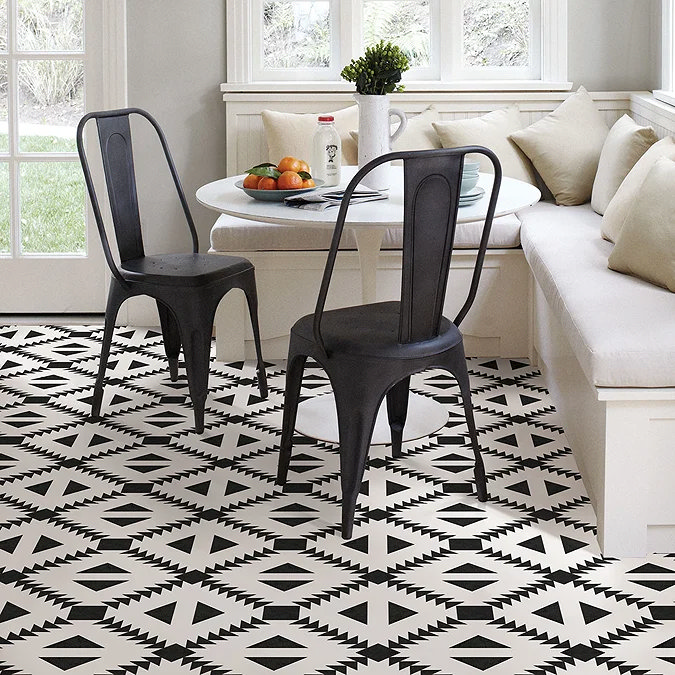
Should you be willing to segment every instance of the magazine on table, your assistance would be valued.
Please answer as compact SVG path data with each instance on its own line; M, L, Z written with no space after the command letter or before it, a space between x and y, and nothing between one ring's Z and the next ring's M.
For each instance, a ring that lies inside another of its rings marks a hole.
M334 206L339 206L344 195L345 190L334 190L322 192L309 192L298 195L284 198L284 203L288 206L310 210L321 211ZM357 204L370 201L388 199L388 192L384 192L376 190L360 187L353 192L350 200L350 204Z

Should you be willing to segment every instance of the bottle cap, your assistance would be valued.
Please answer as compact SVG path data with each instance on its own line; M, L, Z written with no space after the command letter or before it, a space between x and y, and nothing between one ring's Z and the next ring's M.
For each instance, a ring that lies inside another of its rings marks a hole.
M318 121L321 122L333 122L334 120L334 116L332 115L322 115L318 117Z

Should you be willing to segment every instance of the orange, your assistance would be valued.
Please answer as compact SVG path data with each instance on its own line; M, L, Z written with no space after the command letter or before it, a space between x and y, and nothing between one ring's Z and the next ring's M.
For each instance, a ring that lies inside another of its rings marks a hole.
M302 183L302 187L305 188L315 187L315 183L314 179L310 178L308 179L303 179Z
M249 189L257 189L260 178L259 176L252 174L248 174L243 181L243 187Z
M277 180L278 189L283 190L300 189L303 185L303 180L296 171L286 170L281 174Z
M300 160L292 156L287 156L280 160L277 166L278 170L282 173L288 171L298 172L302 170L302 166L303 162Z
M269 177L261 177L257 185L257 189L266 190L274 190L278 189L277 181L273 178Z
M300 164L300 168L296 171L302 171L308 173L310 173L309 166L307 162L303 160L299 160Z

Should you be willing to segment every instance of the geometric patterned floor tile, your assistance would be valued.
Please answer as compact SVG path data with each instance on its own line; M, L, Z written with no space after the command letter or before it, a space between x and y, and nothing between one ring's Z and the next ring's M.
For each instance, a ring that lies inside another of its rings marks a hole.
M3 646L0 655L0 673L38 673L42 675L60 675L65 672L78 672L105 673L109 672L130 673L138 672L136 664L141 664L154 656L151 648L133 635L110 630L91 622L59 622L60 624L44 632L29 633L21 639Z
M413 376L410 389L447 407L448 423L433 435L404 443L402 457L392 458L389 445L372 446L358 504L352 540L341 539L338 452L333 444L297 435L286 489L275 486L285 372L283 362L268 363L269 399L260 400L253 363L212 363L204 433L196 435L185 376L169 381L160 332L150 329L116 328L100 421L88 420L102 332L101 326L1 326L0 331L0 675L189 675L392 675L587 675L594 673L665 675L675 674L675 553L621 561L600 555L593 509L540 373L522 359L469 359L473 403L488 476L489 502L479 503L473 491L473 460L457 385L448 374L434 370ZM324 372L309 362L302 396L330 392Z

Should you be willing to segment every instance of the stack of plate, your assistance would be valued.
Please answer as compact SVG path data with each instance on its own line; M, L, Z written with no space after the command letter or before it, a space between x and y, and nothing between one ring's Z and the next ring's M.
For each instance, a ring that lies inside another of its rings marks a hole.
M479 162L475 162L465 161L463 167L459 205L463 206L471 204L479 200L483 195L485 191L481 188L477 187L479 176Z
M480 187L475 187L467 193L460 195L459 202L460 207L469 205L474 203L481 199L485 193L484 189Z

